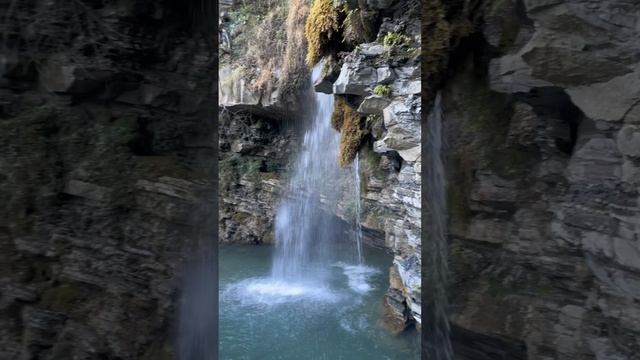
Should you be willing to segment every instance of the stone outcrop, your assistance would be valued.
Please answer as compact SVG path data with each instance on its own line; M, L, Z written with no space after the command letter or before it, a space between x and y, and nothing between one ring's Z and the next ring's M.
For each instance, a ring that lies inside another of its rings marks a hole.
M385 297L389 317L387 322L393 331L400 332L409 324L416 323L419 328L421 321L421 151L421 132L420 63L415 54L419 54L420 46L419 19L411 16L412 2L398 3L391 7L395 12L381 24L377 38L381 40L389 33L402 34L409 39L410 43L397 46L384 45L379 42L361 44L344 58L339 75L333 85L333 94L356 96L359 101L358 112L366 116L369 124L369 141L360 154L364 164L362 171L365 185L363 204L363 225L366 238L373 244L381 243L394 254L393 265L390 270L390 287ZM387 94L381 95L374 93L382 87Z
M4 31L0 73L0 319L0 359L173 359L171 332L175 324L177 289L185 253L198 242L206 242L215 236L215 104L211 90L216 80L213 34L189 31L191 1L174 7L172 2L134 0L115 3L92 1L9 2L1 4Z
M220 115L219 162L220 182L219 223L220 223L219 242L226 242L252 244L271 244L273 240L273 221L286 174L295 155L294 150L297 143L297 135L293 129L282 122L261 117L248 112L234 113L225 112Z
M449 182L451 295L455 348L460 359L599 359L636 359L640 345L638 309L640 209L637 115L638 28L640 4L628 1L485 1L485 23L482 28L485 46L476 38L463 45L443 89Z

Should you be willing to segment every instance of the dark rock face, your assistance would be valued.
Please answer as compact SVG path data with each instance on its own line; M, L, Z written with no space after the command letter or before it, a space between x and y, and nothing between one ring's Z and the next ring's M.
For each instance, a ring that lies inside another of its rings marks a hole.
M277 120L266 118L247 112L231 113L224 110L220 115L219 161L220 175L220 197L219 210L220 232L219 242L228 242L250 244L269 244L273 242L273 222L282 186L286 184L285 176L294 159L297 135L292 126Z
M93 359L158 359L170 357L178 275L186 250L215 237L215 145L213 85L216 79L212 35L198 35L187 27L188 19L170 3L131 0L108 5L93 1L12 2L15 6L0 4L9 21L0 74L0 249L0 358Z
M639 203L637 137L637 26L640 4L627 1L564 1L487 2L484 35L487 45L465 43L443 92L448 150L449 198L452 284L451 294L455 342L459 359L636 359L640 348L639 287L640 282Z

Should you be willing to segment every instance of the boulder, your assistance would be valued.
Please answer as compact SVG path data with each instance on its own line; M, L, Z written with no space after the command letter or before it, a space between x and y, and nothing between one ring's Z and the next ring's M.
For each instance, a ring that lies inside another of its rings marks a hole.
M384 97L376 95L370 95L364 99L360 105L357 110L359 113L366 114L382 114L384 108L385 108L391 103L391 99Z
M333 94L350 94L364 96L369 94L370 90L374 87L378 80L377 77L377 70L373 67L365 63L362 58L358 58L352 62L345 62L342 67L338 78L333 85Z

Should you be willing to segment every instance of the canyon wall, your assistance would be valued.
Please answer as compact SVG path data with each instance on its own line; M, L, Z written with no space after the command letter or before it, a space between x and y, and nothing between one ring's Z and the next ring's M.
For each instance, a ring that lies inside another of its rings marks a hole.
M640 347L640 196L640 112L639 103L640 4L634 1L529 0L519 1L485 1L480 10L484 17L476 32L463 41L451 55L449 67L441 92L445 109L446 159L449 177L451 305L456 353L459 359L638 359Z
M3 29L0 76L0 359L171 359L177 294L182 263L188 251L215 238L217 228L214 201L216 183L215 82L215 35L205 26L193 29L199 18L215 17L215 11L206 12L197 1L185 2L131 0L115 2L87 1L0 1Z

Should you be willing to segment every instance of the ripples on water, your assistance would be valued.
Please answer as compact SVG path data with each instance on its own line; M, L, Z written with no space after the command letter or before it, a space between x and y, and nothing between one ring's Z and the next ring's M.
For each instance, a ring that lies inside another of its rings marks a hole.
M220 284L220 359L232 360L245 359L271 360L324 359L374 360L379 359L419 359L419 336L416 331L399 337L391 336L381 324L383 295L388 285L388 274L384 271L392 259L384 253L369 250L365 258L371 261L363 265L357 265L341 262L330 264L327 277L324 282L302 281L288 282L265 276L269 271L271 249L260 248L226 247L221 249Z

